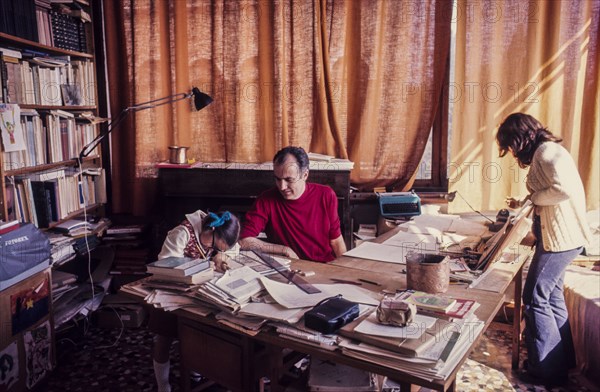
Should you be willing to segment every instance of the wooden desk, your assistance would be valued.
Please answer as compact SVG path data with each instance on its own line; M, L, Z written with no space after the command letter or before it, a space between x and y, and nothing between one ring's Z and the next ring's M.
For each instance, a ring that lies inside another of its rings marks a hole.
M376 359L370 360L362 360L347 356L338 350L332 351L303 342L287 339L270 330L263 330L255 336L250 336L217 322L213 316L202 317L182 308L175 312L179 319L179 325L183 390L189 390L189 370L195 370L234 391L252 391L256 387L258 378L264 374L272 380L271 390L276 391L281 387L274 381L280 379L281 352L285 348L292 349L319 358L367 370L403 382L403 388L414 384L440 391L454 391L456 374L504 302L505 294L473 289L466 289L466 285L452 285L447 294L478 301L480 306L475 313L484 324L484 328L470 343L469 350L464 354L447 379L430 381L403 370L402 365L394 366L378 363ZM317 275L307 278L313 283L331 283L333 278L356 281L360 278L378 282L380 286L362 283L362 287L378 292L384 289L392 291L406 287L405 276L400 273L390 273L388 268L394 264L380 263L377 269L366 270L361 268L361 260L341 259L332 264L326 264L303 261L294 261L291 268L306 271L314 271Z
M520 246L518 249L521 255L518 262L511 264L508 268L508 273L512 274L509 279L503 276L503 282L497 294L501 296L496 313L500 307L507 299L507 290L512 282L514 285L514 302L512 356L512 369L518 369L519 365L519 355L521 339L522 299L523 267L532 254L531 248ZM343 256L330 263L332 264L361 270L378 272L382 274L391 274L397 278L402 285L402 287L406 287L406 264L400 264L388 263L371 260ZM464 293L474 289L467 289L467 284L450 285L447 295L461 297L466 297ZM386 233L374 240L374 242L381 243L388 239L400 231L399 227L394 229ZM490 295L494 293L488 292Z
M159 188L166 226L168 230L181 222L185 214L199 209L215 211L221 209L226 209L243 214L248 210L259 194L275 185L272 169L263 165L241 164L230 164L230 168L224 169L206 163L207 167L197 168L159 168L158 172ZM350 187L350 170L336 169L332 166L323 168L310 168L308 181L329 186L333 189L338 199L338 212L340 217L342 233L348 249L350 249L352 232L349 203Z

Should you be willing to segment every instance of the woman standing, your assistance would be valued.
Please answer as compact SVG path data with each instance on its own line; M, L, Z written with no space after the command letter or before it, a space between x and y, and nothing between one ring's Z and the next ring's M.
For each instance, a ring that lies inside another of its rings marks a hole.
M521 168L530 167L525 184L529 193L527 197L534 205L533 231L536 237L536 246L524 287L523 298L525 306L525 340L528 352L528 358L522 378L537 384L560 385L568 381L568 369L575 367L575 356L569 321L563 293L563 280L566 267L580 252L591 236L585 219L586 209L584 188L575 163L568 151L559 144L562 140L554 135L532 116L522 113L513 113L507 117L500 126L496 138L502 158L510 151ZM518 201L511 198L506 201L513 208Z

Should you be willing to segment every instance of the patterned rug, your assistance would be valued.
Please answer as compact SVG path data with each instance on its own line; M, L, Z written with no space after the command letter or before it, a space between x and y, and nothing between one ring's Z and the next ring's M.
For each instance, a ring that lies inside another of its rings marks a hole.
M57 367L42 387L43 391L54 392L76 391L89 392L156 391L150 352L152 339L152 335L146 328L132 329L103 329L90 325L81 325L57 337ZM512 341L511 325L493 322L457 375L456 391L503 391L547 391L544 387L525 384L521 382L512 374L510 349ZM572 391L591 392L599 390L577 374L571 374L568 387L556 388L551 391ZM179 391L179 362L176 345L173 345L171 359L171 382L173 392ZM221 392L226 390L218 386L212 386L208 391ZM526 351L521 349L521 362L526 356ZM430 391L421 387L420 392Z

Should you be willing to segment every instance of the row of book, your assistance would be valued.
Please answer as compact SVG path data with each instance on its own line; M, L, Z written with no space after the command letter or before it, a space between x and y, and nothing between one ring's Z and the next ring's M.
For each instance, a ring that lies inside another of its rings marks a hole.
M94 106L96 102L95 94L94 65L90 59L71 59L69 55L56 56L49 56L37 51L4 48L0 48L0 89L2 102L38 105L58 106L62 105L73 106Z
M120 222L113 225L107 229L102 238L104 244L111 246L114 250L114 257L112 266L109 272L112 275L118 275L126 279L128 277L146 275L146 264L152 260L150 248L149 236L149 225L144 223L126 223Z
M85 171L83 177L75 168L66 168L41 174L34 174L27 176L15 177L14 182L8 181L5 185L6 200L9 219L15 219L21 222L30 222L41 228L49 227L52 222L57 222L78 211L90 205L106 202L105 169L99 169L95 171Z
M80 113L76 115L72 113L60 110L44 111L38 111L31 109L20 109L18 105L6 105L0 104L0 115L13 123L10 130L4 126L0 125L0 129L3 133L3 141L5 145L11 145L9 149L5 148L2 158L2 166L4 171L15 170L51 163L55 163L77 158L80 151L97 136L97 126L92 123ZM97 148L90 153L97 153Z
M5 33L43 44L60 48L82 52L88 52L91 16L83 9L82 5L90 5L86 2L78 1L70 2L70 7L60 1L50 0L1 0L0 5L0 32Z
M90 25L84 19L91 21L89 14L82 10L71 10L65 6L60 9L52 9L49 14L51 23L50 39L53 46L64 49L82 52L88 52L90 48L88 38ZM82 18L75 17L71 15L80 15Z

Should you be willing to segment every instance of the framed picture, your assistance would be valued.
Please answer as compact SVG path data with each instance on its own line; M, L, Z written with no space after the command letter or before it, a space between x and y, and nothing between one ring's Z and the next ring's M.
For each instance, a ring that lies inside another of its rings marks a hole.
M61 87L64 105L67 106L77 106L82 105L82 97L81 90L77 84L62 84Z

